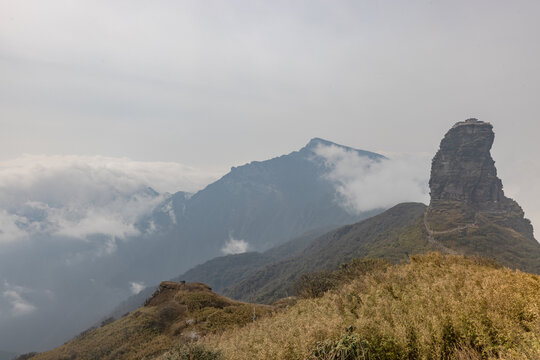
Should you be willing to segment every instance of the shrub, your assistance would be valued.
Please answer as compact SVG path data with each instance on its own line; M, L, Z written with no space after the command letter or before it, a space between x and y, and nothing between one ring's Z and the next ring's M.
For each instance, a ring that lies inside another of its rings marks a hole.
M176 351L167 354L162 357L163 360L222 360L223 358L219 351L215 351L208 349L201 345L195 343L191 343L185 345L181 347Z
M377 271L381 271L386 269L392 265L391 263L383 259L360 259L356 258L347 263L341 264L337 273L341 281L348 282L358 277Z
M28 353L20 355L16 358L13 360L27 360L39 354L36 352L31 352L29 353Z
M302 275L295 283L293 286L294 291L296 295L302 298L315 298L320 297L329 290L333 289L338 286L338 281L337 277L334 273L326 271L319 271L321 272L316 272Z
M358 277L377 271L382 271L392 265L388 261L380 259L354 259L347 263L341 264L338 270L332 272L328 271L320 271L302 275L293 285L294 292L298 297L305 298L316 298L320 297L327 291L335 289L344 284Z
M242 326L266 314L269 310L258 307L248 304L243 304L236 306L232 306L222 309L217 310L213 308L208 308L200 312L198 320L204 322L203 329L210 332L216 333L230 327L238 326Z
M360 336L352 332L353 328L352 327L348 329L346 334L336 340L327 340L318 342L315 346L310 358L312 360L365 360L369 359L367 356L367 344L360 337Z
M109 317L107 318L102 321L101 320L100 327L103 327L109 324L110 324L115 321L114 317Z
M186 304L188 311L197 311L203 309L207 307L220 308L230 305L229 301L214 294L202 291L197 292L185 293L179 301L182 304Z

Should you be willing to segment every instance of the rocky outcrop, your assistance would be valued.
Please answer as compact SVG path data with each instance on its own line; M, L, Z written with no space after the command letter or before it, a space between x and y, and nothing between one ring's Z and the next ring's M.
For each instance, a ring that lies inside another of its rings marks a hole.
M497 224L511 228L531 238L533 237L533 230L529 220L525 219L523 211L515 201L505 196L503 189L502 181L497 177L497 171L490 151L494 141L493 126L489 123L480 121L475 118L457 123L448 131L441 142L439 150L433 159L430 182L431 200L429 214L429 219L433 222L435 227L459 226L468 223L475 223L480 215Z
M442 200L454 200L466 202L479 209L499 209L504 206L508 199L504 195L501 181L497 176L495 164L490 154L490 150L494 140L494 135L491 124L474 119L470 119L463 122L459 122L450 129L441 142L440 148L433 159L430 182L431 198L433 203Z

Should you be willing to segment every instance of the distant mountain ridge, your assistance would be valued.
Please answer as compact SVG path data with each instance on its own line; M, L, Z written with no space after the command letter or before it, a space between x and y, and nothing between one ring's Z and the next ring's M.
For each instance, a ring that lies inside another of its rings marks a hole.
M365 218L365 215L351 215L336 202L334 185L323 176L330 170L324 160L316 151L321 147L335 147L376 161L387 159L383 156L372 152L355 149L318 138L314 138L300 150L265 161L256 161L237 167L232 167L230 172L204 189L192 195L184 192L175 193L162 205L157 208L149 222L153 222L161 232L178 232L187 237L193 232L209 241L224 241L231 237L245 240L252 246L251 250L265 250L301 234L315 227L322 227L328 224L346 223L355 218ZM280 222L280 228L272 229L272 222ZM263 202L265 206L255 206Z
M259 191L282 190L287 194L293 193L301 187L324 174L329 170L323 158L317 154L317 150L322 147L334 147L376 161L388 159L384 156L370 151L360 150L338 144L319 138L313 138L304 147L297 151L264 161L253 161L244 165L231 167L230 172L204 189L194 194L180 191L169 196L161 205L157 206L151 217L145 219L139 223L140 230L147 230L151 226L158 226L159 230L165 231L178 225L184 220L194 217L190 213L198 210L211 196L222 191L227 191L236 196L244 196L239 185L246 185L255 186L254 184L264 185L254 189ZM326 179L318 179L325 183ZM295 189L285 189L289 186ZM301 171L308 172L302 175ZM288 174L292 177L282 176ZM311 179L307 178L311 175Z
M384 156L372 152L354 149L315 137L300 150L265 161L258 161L232 168L229 173L195 194L179 192L172 195L154 211L153 215L140 222L139 226L147 230L146 238L151 240L142 242L136 254L130 255L134 268L152 268L158 262L163 274L177 274L211 258L225 254L226 245L232 241L243 241L247 251L264 251L317 228L346 224L370 217L384 209L372 209L359 213L352 213L339 203L335 183L326 176L331 170L326 160L316 152L319 148L330 146L376 161L386 160ZM156 242L160 243L159 248L167 251L156 251ZM146 272L140 272L140 276L144 277Z

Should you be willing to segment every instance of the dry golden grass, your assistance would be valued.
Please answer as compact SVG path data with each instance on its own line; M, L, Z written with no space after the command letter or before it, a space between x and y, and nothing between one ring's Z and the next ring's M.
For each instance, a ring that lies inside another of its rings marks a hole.
M174 345L175 341L170 337L162 333L157 329L155 319L159 316L157 308L142 308L131 314L119 320L81 336L51 351L39 354L32 359L53 359L57 360L64 359L140 359L149 356L153 356Z
M432 254L413 256L409 264L376 266L365 272L365 262L354 262L341 272L349 281L317 298L302 299L279 312L273 312L267 307L237 302L212 293L205 285L164 283L167 287L144 307L118 321L104 326L49 352L38 355L35 359L110 359L213 360L218 359L245 360L260 359L381 360L385 359L482 360L536 360L540 359L540 276L507 269L478 258ZM194 331L201 337L194 345L185 347ZM252 322L254 309L257 321Z
M331 359L330 355L314 357L314 350L333 343L344 345L338 341L351 332L360 340L361 347L366 350L366 359L525 359L540 360L540 276L498 267L479 259L468 259L458 256L444 256L434 253L412 257L410 263L391 267L361 276L339 289L326 293L322 298L301 300L286 311L219 335L207 336L199 342L209 349L219 350L226 359L244 360L261 359Z

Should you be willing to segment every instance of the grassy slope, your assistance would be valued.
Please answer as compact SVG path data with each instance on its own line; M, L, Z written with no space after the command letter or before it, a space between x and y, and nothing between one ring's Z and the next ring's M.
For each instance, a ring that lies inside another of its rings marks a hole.
M483 256L496 259L499 263L512 268L516 268L533 273L540 274L540 244L534 239L532 239L512 229L498 225L479 215L478 220L479 228L470 228L463 231L450 234L436 235L436 239L444 245L457 251L464 254L479 254Z
M319 270L337 268L340 264L355 258L363 257L384 258L394 262L407 259L409 254L413 254L436 250L436 247L428 243L427 234L424 229L422 219L426 206L418 203L404 203L396 206L379 215L355 224L342 227L320 237L301 253L289 259L271 264L258 271L253 275L224 291L225 295L234 298L257 302L271 302L285 296L291 295L294 282L303 274Z
M330 226L313 230L299 237L293 239L283 244L270 249L263 253L253 252L224 256L215 258L197 266L191 269L185 273L171 280L174 281L190 281L201 282L210 285L214 291L221 293L224 289L241 281L254 273L258 270L271 263L292 257L300 252L304 249L315 239L338 226Z
M219 293L227 287L243 279L243 278L257 269L275 261L272 257L256 252L246 252L248 253L237 254L218 257L196 266L180 276L173 278L173 281L193 281L205 283L212 287L213 290Z
M67 343L55 349L38 355L33 358L37 360L84 359L140 359L160 354L174 345L188 342L200 336L210 333L217 333L232 327L242 325L253 320L253 316L260 317L270 312L272 308L263 306L242 303L222 297L210 291L209 287L203 284L195 283L182 284L170 282L164 282L160 286L161 292L150 299L147 305L118 320L82 335Z
M356 349L370 355L354 359L536 359L540 358L540 277L495 266L483 260L433 254L413 256L410 263L377 270L360 276L341 288L327 293L321 298L301 300L286 311L250 324L245 327L201 339L207 348L221 351L225 359L333 359L332 352L350 353ZM317 348L319 356L312 356ZM167 359L175 359L173 353Z

